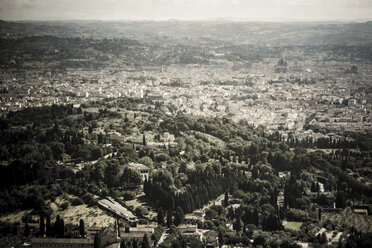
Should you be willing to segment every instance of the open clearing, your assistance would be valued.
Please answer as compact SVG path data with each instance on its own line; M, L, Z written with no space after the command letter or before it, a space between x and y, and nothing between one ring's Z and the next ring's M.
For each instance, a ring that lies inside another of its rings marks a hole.
M103 227L108 226L113 224L115 219L107 214L102 210L97 207L90 207L84 204L77 206L69 206L65 211L60 208L61 203L68 201L60 197L59 197L53 202L49 204L53 210L53 215L51 216L51 220L54 221L57 215L64 219L65 224L69 223L78 225L81 218L84 220L86 226L93 227Z
M283 221L284 228L287 229L293 230L295 231L299 231L303 223L303 222L286 221L285 221Z

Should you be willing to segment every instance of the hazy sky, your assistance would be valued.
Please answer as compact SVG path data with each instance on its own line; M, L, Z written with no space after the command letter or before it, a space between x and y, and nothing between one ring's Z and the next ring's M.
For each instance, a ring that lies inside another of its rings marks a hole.
M268 20L278 20L278 18L283 18L287 20L343 20L372 19L372 0L0 0L0 19L9 20L99 20L155 20L178 19L186 20L205 19L226 18Z

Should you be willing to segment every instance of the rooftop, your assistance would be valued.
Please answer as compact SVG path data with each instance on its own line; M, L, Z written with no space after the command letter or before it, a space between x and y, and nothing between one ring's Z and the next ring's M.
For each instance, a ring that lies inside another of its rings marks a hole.
M61 238L32 238L31 241L32 244L42 243L43 244L94 244L94 240L92 239L82 239L84 238L79 239Z

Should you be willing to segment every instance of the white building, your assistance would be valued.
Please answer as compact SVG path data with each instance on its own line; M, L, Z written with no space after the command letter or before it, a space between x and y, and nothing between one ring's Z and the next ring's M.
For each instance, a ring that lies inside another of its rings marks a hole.
M146 166L142 164L138 163L132 163L134 162L130 163L129 162L128 168L133 169L131 170L137 171L141 176L143 181L144 180L149 178L149 168Z

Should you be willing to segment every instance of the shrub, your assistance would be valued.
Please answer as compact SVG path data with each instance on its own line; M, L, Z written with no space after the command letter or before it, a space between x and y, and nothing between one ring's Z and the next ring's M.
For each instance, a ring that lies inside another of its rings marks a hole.
M77 197L78 198L74 198L71 203L73 207L74 206L78 206L84 204L83 200L81 198Z
M62 210L66 210L69 206L69 203L67 202L65 202L61 204L61 206Z
M307 221L309 218L309 214L305 211L299 209L295 209L291 208L293 209L288 210L287 215L287 219L290 221Z
M136 194L134 192L130 191L124 191L123 196L124 196L124 200L128 201L129 200L133 200L135 198Z
M139 206L135 209L135 213L140 217L145 217L143 216L148 215L148 211L145 207L141 206Z
M95 206L98 202L98 200L94 198L91 194L85 194L82 198L87 205L90 206Z

